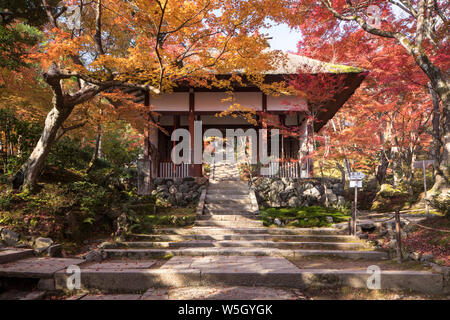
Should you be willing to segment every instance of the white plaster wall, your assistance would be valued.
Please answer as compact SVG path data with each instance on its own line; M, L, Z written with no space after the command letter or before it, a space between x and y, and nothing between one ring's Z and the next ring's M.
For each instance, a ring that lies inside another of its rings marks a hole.
M252 108L258 111L262 111L262 93L258 92L235 92L233 96L235 100L231 101L221 101L229 97L226 93L216 92L195 92L195 111L215 111L220 112L228 109L231 104L237 103L244 107L248 108Z
M232 125L249 125L249 122L244 119L240 117L234 118L230 116L224 117L216 117L213 115L201 115L201 118L203 125L227 125L225 124Z
M305 100L297 97L295 96L277 96L279 97L272 96L268 96L267 99L267 110L270 111L287 111L292 110L293 112L292 107L293 109L294 107L296 112L300 106L301 109L302 108L306 108L307 104Z
M151 97L151 105L153 105L155 111L189 111L189 93L178 92L176 93L166 94L156 97Z

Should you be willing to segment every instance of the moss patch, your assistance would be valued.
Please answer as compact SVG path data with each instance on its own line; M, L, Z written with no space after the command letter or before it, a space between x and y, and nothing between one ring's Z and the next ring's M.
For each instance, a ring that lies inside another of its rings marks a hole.
M338 209L329 207L311 206L309 207L283 208L264 208L260 209L260 213L261 219L264 223L264 225L269 226L274 224L274 219L277 218L287 226L300 227L328 227L335 223L344 222L350 219L348 213ZM329 217L333 217L333 222L328 221Z

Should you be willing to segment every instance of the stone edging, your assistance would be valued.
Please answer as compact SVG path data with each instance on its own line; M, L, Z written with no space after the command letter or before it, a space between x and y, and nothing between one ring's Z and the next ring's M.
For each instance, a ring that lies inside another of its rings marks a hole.
M203 215L205 201L206 195L206 189L203 189L201 194L199 200L197 207L196 214L199 215Z
M252 188L250 188L249 193L250 198L253 212L256 215L260 214L259 213L259 207L255 192Z

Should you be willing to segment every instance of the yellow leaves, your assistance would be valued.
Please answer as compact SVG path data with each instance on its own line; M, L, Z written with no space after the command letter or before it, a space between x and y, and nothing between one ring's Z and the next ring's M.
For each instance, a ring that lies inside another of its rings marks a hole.
M255 109L248 107L242 106L241 104L237 103L232 103L228 108L228 109L220 113L216 114L216 116L221 118L226 116L230 116L234 118L242 117L244 119L251 124L256 126L258 123L256 119L255 120L256 111ZM231 101L228 99L224 99L221 101Z

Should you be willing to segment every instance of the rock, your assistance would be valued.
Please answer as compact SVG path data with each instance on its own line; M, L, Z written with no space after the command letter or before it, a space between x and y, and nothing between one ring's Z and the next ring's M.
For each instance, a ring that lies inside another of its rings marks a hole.
M395 249L397 245L397 241L394 239L393 239L389 241L387 245L388 245L389 248L394 249Z
M360 233L356 235L361 239L368 239L369 237L370 236L366 233Z
M319 199L321 196L321 194L319 190L315 187L308 189L303 192L303 196L311 197L312 198Z
M288 191L283 191L279 193L279 195L282 201L287 201L288 197L289 199L290 192Z
M274 219L274 224L278 225L276 226L281 226L282 224L282 222L277 218Z
M95 250L93 250L89 252L83 257L86 261L87 262L101 262L103 258L102 259L102 255L99 251Z
M306 183L303 185L303 189L306 190L311 189L315 186L311 183Z
M295 196L291 197L288 201L288 206L291 207L299 207L301 204L301 202L299 198Z
M329 223L333 223L334 222L333 217L329 216L327 216L325 217L327 222Z
M409 254L409 258L415 261L420 261L422 256L420 252L412 252Z
M160 193L167 192L168 191L168 187L165 185L159 185L156 190L159 194Z
M450 267L442 266L438 265L433 263L432 266L432 272L436 273L440 273L444 275L445 277L449 277L450 275Z
M47 253L49 257L62 257L62 245L60 244L54 244L56 245L52 245L47 249Z
M342 196L338 196L337 199L337 204L340 206L344 206L345 204L345 198Z
M164 182L164 178L155 178L154 180L154 184L157 186L162 185Z
M332 192L328 192L327 197L328 195L328 198L329 204L333 204L337 203L338 200L336 195ZM324 200L322 201L325 201L325 196L323 198ZM327 190L330 191L332 190Z
M360 224L362 231L367 232L373 232L376 228L374 224L375 223L369 222L368 223L364 223Z
M4 227L1 231L1 240L3 240L7 246L15 246L18 244L19 240L20 237L18 233L17 233L12 230L5 228Z
M178 191L178 190L175 185L172 185L169 189L169 193L173 195L177 193Z
M179 192L184 193L188 193L190 188L188 184L186 182L181 185L180 186L178 189Z
M421 261L424 262L429 262L433 261L434 257L433 254L424 254L423 256L422 254Z
M37 253L41 253L45 251L53 244L53 240L49 238L38 237L34 242L34 248Z
M183 201L183 194L181 192L177 192L175 195L175 199L177 203L181 204Z
M182 184L183 180L183 178L174 178L173 181L175 185L179 185Z
M271 189L274 191L278 192L282 192L283 191L285 187L282 181L278 180L275 180L271 185Z
M338 195L342 195L344 192L344 187L341 183L337 183L332 185L332 189L333 193L337 194Z

